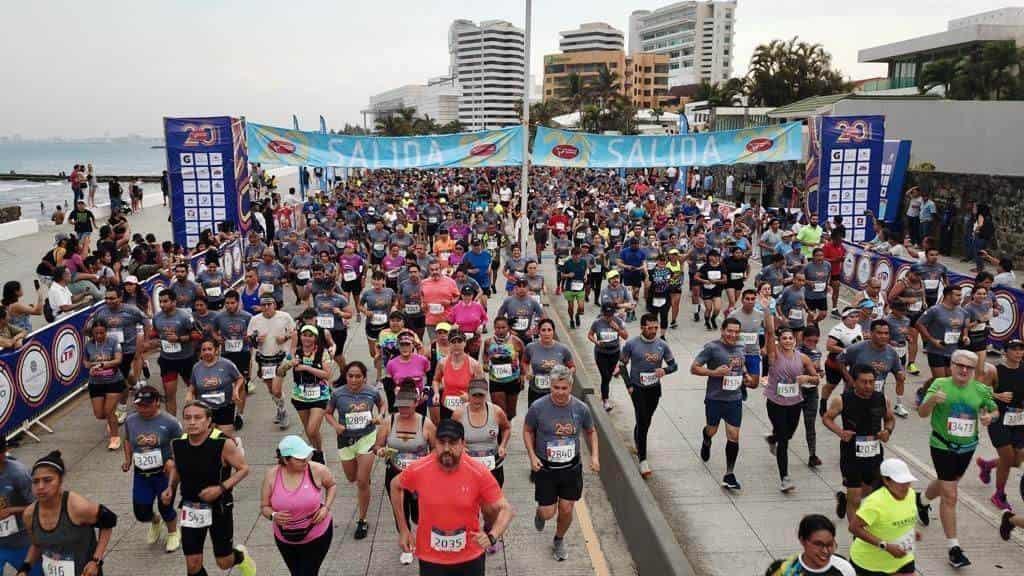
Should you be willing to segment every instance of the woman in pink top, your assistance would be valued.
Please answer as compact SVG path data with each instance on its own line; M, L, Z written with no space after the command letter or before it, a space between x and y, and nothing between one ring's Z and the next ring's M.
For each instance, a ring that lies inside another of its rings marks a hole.
M466 339L466 345L465 350L466 354L475 359L479 357L480 343L480 328L487 325L488 319L487 310L475 298L476 293L472 286L466 284L461 291L461 299L448 311L448 321L453 324L453 328L463 333Z
M406 378L414 382L418 392L422 394L426 381L426 376L430 369L430 362L426 357L415 352L416 342L414 334L410 333L403 333L397 338L399 355L391 359L386 366L386 373L398 387ZM417 411L425 415L425 397L421 397Z
M290 435L282 439L277 449L278 463L267 471L261 490L261 514L272 521L276 544L292 576L316 576L330 547L333 531L330 511L336 495L336 483L328 466L310 460L314 449L298 436Z
M382 266L386 279L386 286L398 292L398 280L401 269L405 263L405 258L398 253L400 248L398 244L391 244L389 247L389 253L382 259Z

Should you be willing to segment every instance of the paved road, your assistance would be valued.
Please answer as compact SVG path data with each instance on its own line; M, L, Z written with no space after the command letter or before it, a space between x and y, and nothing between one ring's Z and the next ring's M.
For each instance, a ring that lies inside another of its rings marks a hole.
M745 405L740 455L736 470L743 492L730 493L718 485L725 469L723 433L716 438L710 461L706 464L698 458L704 415L704 379L689 375L689 366L706 341L718 336L692 320L692 305L681 308L679 329L670 329L667 339L680 365L680 371L664 379L664 392L649 435L649 461L655 472L648 483L691 562L701 574L728 576L762 574L772 558L783 557L797 551L796 526L805 513L823 513L836 520L834 493L842 488L838 464L838 438L817 421L818 454L825 464L817 470L807 467L808 453L802 424L791 443L790 474L798 490L788 495L781 494L775 461L762 438L771 430L761 391L753 391ZM1010 544L998 539L998 513L988 501L992 489L981 484L973 465L962 483L959 511L959 541L975 565L961 572L979 575L1019 573L1024 565L1024 539L1018 535ZM906 460L920 480L918 489L935 476L928 450L928 423L914 414L907 419L897 419L896 431L887 448L889 454ZM946 563L946 546L935 503L930 527L923 528L924 538L918 549L917 565L920 574L935 575L955 573ZM621 380L612 381L613 420L624 442L632 446L633 408ZM568 340L573 344L585 376L598 385L599 378L585 330L598 310L590 303L582 328L574 330ZM1016 489L1021 471L1013 471L1009 483L1012 504L1024 510ZM542 267L550 286L554 278L553 258L546 258ZM839 533L840 553L846 554L851 539L847 529ZM553 302L552 309L558 311L564 331L568 319L563 302ZM996 454L985 436L978 453L992 458ZM913 392L925 378L911 376L907 389ZM639 333L638 321L626 326L632 336ZM829 319L823 327L823 333L836 322ZM923 353L918 364L926 371Z

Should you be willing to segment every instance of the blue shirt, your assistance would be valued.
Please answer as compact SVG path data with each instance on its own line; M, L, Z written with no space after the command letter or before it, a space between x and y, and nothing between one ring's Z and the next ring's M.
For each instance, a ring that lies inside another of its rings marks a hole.
M933 220L937 210L934 202L929 199L922 204L920 211L920 221L929 221Z
M638 267L642 267L646 259L646 253L640 248L625 247L621 250L619 258L621 262L629 266Z
M492 255L487 251L482 251L478 254L471 250L471 251L465 254L463 258L464 263L477 270L477 272L469 275L483 288L489 288L491 283L490 271L490 267L492 260Z

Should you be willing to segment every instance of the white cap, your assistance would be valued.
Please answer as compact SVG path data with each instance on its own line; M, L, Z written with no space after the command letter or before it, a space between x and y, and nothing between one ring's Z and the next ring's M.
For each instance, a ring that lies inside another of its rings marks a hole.
M908 483L917 481L916 477L912 475L907 464L902 460L895 458L890 458L883 461L880 466L880 475L889 478L893 481L899 483Z

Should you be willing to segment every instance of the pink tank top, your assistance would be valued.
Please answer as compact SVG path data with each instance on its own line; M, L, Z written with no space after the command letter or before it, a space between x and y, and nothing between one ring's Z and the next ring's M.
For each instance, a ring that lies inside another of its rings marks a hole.
M293 491L288 490L284 484L282 472L280 466L277 470L270 500L271 508L275 511L287 511L291 516L294 522L286 528L293 529L302 529L309 526L312 518L322 503L321 489L313 483L311 468L308 467L299 486ZM329 512L319 524L314 526L302 540L293 542L286 539L282 536L279 526L275 523L273 527L275 536L280 541L292 544L302 544L310 542L324 534L332 521Z

